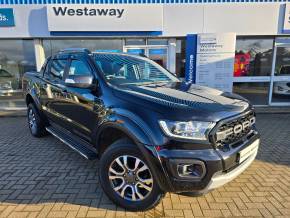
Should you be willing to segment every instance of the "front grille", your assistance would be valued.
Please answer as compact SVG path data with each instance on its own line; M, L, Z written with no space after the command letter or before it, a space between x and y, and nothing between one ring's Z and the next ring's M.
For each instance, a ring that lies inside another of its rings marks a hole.
M218 148L229 147L229 146L233 147L237 147L240 143L241 139L248 135L252 131L254 122L255 122L255 116L254 112L251 111L251 112L229 121L221 125L217 130L215 136L215 143Z

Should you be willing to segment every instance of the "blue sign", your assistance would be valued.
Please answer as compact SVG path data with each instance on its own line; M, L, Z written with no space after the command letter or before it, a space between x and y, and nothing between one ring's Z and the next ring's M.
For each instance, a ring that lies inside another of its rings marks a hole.
M193 83L197 82L196 81L196 62L197 44L197 34L188 34L186 40L186 59L185 74L185 78L186 82Z
M95 50L95 52L106 52L115 53L119 53L123 51L116 49L101 49L99 50Z
M166 55L167 50L165 49L158 49L154 48L156 49L150 49L149 51L149 55Z
M14 17L13 9L11 8L0 8L0 27L8 27L15 26Z
M145 53L145 49L127 49L127 53L131 54L140 55L144 55Z

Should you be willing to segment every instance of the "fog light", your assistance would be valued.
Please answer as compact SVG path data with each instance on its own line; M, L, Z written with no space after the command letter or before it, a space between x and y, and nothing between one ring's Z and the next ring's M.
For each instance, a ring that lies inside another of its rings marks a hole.
M190 163L182 163L178 164L177 168L178 174L181 177L185 177L195 179L199 179L199 180L203 178L206 172L204 163L200 161L196 161L198 162Z

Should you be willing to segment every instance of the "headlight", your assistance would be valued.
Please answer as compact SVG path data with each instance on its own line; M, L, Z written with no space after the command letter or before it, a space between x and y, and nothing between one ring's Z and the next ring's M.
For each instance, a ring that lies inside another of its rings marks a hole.
M158 122L160 123L161 128L167 136L178 138L186 139L201 140L207 140L207 136L209 131L215 126L215 122L210 122L190 121L186 122L170 121L166 121L162 120Z

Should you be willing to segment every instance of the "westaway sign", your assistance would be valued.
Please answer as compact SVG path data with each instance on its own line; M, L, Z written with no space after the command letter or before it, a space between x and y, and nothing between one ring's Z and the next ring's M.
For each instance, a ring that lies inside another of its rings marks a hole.
M74 9L66 7L52 7L53 10L56 16L109 16L119 18L121 18L125 10L126 9L121 9L109 8L93 9L95 8L90 9L86 7Z
M121 32L130 31L135 32L137 31L158 32L162 31L163 23L163 5L145 5L113 4L105 4L101 5L91 4L61 5L47 5L47 14L49 31L54 32L111 32L116 31Z

